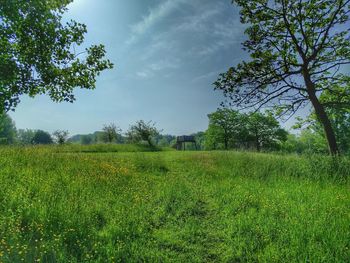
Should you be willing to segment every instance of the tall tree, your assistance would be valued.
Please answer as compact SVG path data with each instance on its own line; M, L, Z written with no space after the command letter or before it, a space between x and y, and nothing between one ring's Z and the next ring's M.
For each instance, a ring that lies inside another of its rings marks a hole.
M245 125L246 127L247 140L255 145L257 151L260 152L262 148L268 149L275 148L279 144L287 140L287 136L288 134L285 130L281 128L277 120L270 114L264 114L257 112L255 112L248 115L247 121Z
M330 153L335 155L339 152L335 134L329 117L325 109L325 104L320 101L320 96L326 91L331 92L336 100L327 105L340 104L337 98L342 97L344 89L349 93L350 76L344 73L343 66L350 63L350 30L348 25L350 9L350 0L254 0L250 1L240 0L234 0L241 8L241 22L247 24L246 33L249 39L243 43L244 49L249 52L251 59L231 68L225 73L221 75L215 85L217 89L222 90L233 105L240 107L249 107L254 108L267 107L278 104L277 108L281 115L292 114L310 102L313 106L316 116L322 125L328 142ZM347 101L346 107L350 107Z
M38 94L48 94L51 99L57 102L67 101L72 103L75 99L73 92L74 88L79 87L85 89L94 89L97 76L104 70L113 67L112 63L104 58L106 53L103 45L94 45L81 52L77 50L84 40L84 36L87 31L85 25L72 20L66 24L62 20L62 16L67 10L67 6L73 0L2 0L0 6L0 110L7 111L14 108L20 101L20 96L26 94L32 97Z
M244 116L238 112L227 108L222 108L224 109L219 109L215 112L208 115L209 121L209 126L207 132L207 144L210 140L212 144L223 143L224 147L226 150L231 146L233 146L233 143L240 139L238 138L242 133L242 120Z

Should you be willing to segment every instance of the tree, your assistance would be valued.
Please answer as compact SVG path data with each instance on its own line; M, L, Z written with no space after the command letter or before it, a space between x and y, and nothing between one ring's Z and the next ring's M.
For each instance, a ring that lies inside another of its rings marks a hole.
M118 135L121 131L121 129L117 127L116 126L116 125L112 123L108 125L104 125L103 129L104 135L103 137L106 142L111 143L117 139Z
M140 120L135 123L135 124L131 126L126 134L127 137L130 142L138 143L143 141L147 142L150 146L154 146L153 139L161 132L154 126L156 125L152 121L146 122L142 120Z
M269 107L278 104L277 109L280 115L292 115L299 109L311 102L318 120L322 125L328 142L330 153L335 156L339 152L335 134L329 116L325 110L326 104L319 98L327 91L334 95L335 100L327 102L327 106L339 105L340 100L344 95L349 96L349 87L350 77L342 72L342 67L350 62L350 30L346 24L349 20L350 6L350 0L254 0L250 1L240 0L234 0L241 8L241 22L248 25L246 32L249 39L243 43L244 49L249 52L251 59L247 62L243 62L223 73L215 83L215 88L223 91L231 104L243 108L254 108ZM349 107L350 103L347 99L342 106Z
M16 129L15 124L9 115L5 113L1 113L0 116L0 144L10 144L14 143L16 136Z
M86 145L88 145L92 143L93 141L93 136L91 135L82 135L81 138L81 144Z
M259 153L263 148L268 149L273 149L282 142L286 141L288 133L280 127L280 125L276 119L270 114L264 114L259 112L255 112L250 114L249 113L246 124L246 129L247 141L253 144Z
M62 145L66 142L68 138L69 132L65 130L56 130L53 134L53 136L56 142L57 143L61 145Z
M337 140L339 144L339 151L342 153L350 153L350 140L349 142L350 134L350 109L338 109L332 108L334 109L326 109L327 113L330 117L331 122L334 129L335 135ZM297 128L301 128L306 125L308 130L318 136L324 136L324 131L321 126L316 117L315 113L313 113L305 120L301 120L294 126Z
M2 0L0 6L0 109L7 111L14 108L19 102L21 95L26 94L32 97L38 94L48 94L53 101L60 102L64 101L71 102L75 100L73 93L74 88L79 87L85 89L94 89L97 76L104 70L113 67L112 63L104 58L106 53L103 45L94 45L77 54L76 49L84 42L84 35L87 31L85 25L72 20L67 23L63 23L63 15L67 10L67 6L73 0Z
M224 109L219 109L215 112L208 115L209 121L209 126L207 132L206 131L207 137L207 146L209 142L209 144L213 145L213 148L216 148L215 144L219 143L223 143L225 149L227 150L230 146L232 147L235 141L239 140L239 137L242 133L242 121L243 115L236 111L226 108L222 108Z
M38 131L35 131L32 141L32 144L52 144L53 142L51 135L47 132L40 130L36 130Z
M155 138L154 138L157 145L163 147L169 147L176 143L176 136L171 135L167 134L168 135L164 135L158 134L160 135L155 136Z
M33 143L33 139L35 134L35 131L30 129L25 129L27 130L21 129L17 131L17 138L19 143L24 145L28 145Z

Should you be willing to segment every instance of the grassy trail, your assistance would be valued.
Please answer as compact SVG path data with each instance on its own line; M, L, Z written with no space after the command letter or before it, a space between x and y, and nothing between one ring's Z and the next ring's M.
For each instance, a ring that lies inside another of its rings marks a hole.
M346 159L334 161L326 157L302 157L230 152L139 152L130 146L125 152L120 148L113 153L93 150L89 151L49 148L5 148L0 150L0 262L302 262L347 262L350 257L350 161Z

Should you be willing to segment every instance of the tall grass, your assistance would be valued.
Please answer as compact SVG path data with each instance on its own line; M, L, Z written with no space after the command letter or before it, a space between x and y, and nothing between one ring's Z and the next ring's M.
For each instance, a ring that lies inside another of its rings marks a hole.
M8 148L0 149L0 262L223 262L347 262L350 257L350 193L349 188L350 162L347 158L337 160L320 156L306 157L230 152L146 152L132 151L132 146L126 151L110 152L99 149L93 154L71 148L74 154L67 154L70 148Z

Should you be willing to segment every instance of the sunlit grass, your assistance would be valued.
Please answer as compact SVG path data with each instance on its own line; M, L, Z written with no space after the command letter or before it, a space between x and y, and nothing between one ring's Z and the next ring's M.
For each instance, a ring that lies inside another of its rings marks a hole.
M0 151L0 262L224 262L347 262L350 257L350 193L349 189L350 163L348 159L335 160L321 156L304 157L232 152L140 152L129 146L116 152L109 152L100 148L93 153L68 146L59 150L55 147L23 148L5 148Z

